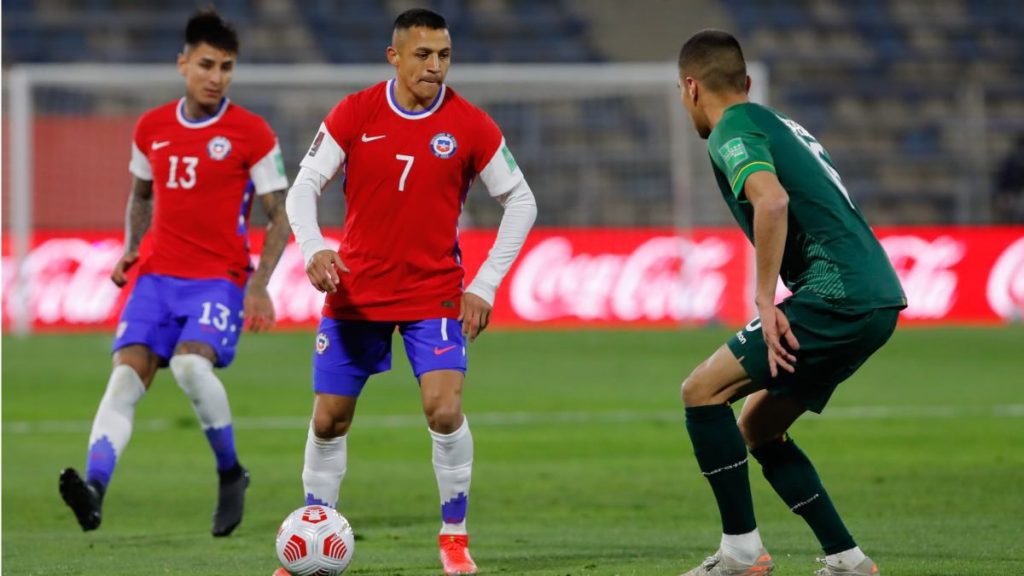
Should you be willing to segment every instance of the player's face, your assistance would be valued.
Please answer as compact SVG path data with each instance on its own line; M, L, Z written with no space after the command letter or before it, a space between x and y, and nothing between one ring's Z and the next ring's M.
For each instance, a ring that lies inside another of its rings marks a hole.
M415 27L398 31L393 37L393 45L388 48L388 60L396 69L396 77L398 82L405 91L411 92L419 103L427 106L435 98L447 74L451 59L451 40L447 29L434 30L423 27Z
M707 117L702 109L698 104L700 93L700 86L695 79L681 74L677 84L680 90L680 100L690 116L695 129L702 139L707 139L711 132L711 127Z
M178 57L178 68L186 83L186 97L206 110L216 110L227 91L232 79L235 63L236 55L211 46L205 42L193 47L186 47L185 52Z

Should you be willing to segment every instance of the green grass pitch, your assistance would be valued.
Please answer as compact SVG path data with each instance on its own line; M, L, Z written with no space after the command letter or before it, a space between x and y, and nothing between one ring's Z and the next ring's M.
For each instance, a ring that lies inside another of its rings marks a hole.
M469 519L473 552L483 574L536 575L673 575L696 564L717 547L720 529L712 496L693 459L678 398L679 382L730 333L707 329L684 331L491 332L472 345L465 405L474 434L476 455ZM241 461L253 472L245 520L233 536L215 541L208 533L216 487L213 460L187 401L164 370L137 409L135 433L114 475L100 531L83 534L57 494L57 472L68 464L83 469L89 426L109 374L109 335L4 336L2 344L2 569L11 575L266 575L276 568L273 540L280 520L302 503L301 466L310 404L311 332L244 336L236 363L221 374L231 397ZM840 387L824 415L804 417L792 432L816 465L858 543L878 561L885 576L1024 574L1024 327L1003 328L903 329L856 375ZM436 547L439 503L430 462L430 445L414 381L398 345L392 371L373 379L364 393L349 441L349 472L342 489L341 508L359 537L350 575L439 575ZM781 576L812 575L819 550L809 529L781 503L753 465L751 475L760 529Z

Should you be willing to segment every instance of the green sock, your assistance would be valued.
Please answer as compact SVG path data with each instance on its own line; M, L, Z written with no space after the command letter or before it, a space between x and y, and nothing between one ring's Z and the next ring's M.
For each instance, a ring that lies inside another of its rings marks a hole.
M711 485L721 516L723 534L748 534L756 528L747 464L747 451L730 406L722 404L685 408L686 427L692 442L699 467Z
M764 476L791 510L802 517L812 529L826 554L834 554L856 547L855 543L838 514L811 462L790 437L784 437L754 449L750 452L761 464Z

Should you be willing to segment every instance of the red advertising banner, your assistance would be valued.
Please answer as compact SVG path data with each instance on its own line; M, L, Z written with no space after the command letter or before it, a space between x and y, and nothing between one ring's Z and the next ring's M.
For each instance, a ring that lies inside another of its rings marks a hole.
M734 229L699 229L683 234L667 229L535 229L496 297L493 319L494 326L519 327L671 326L713 323L740 325L754 317L751 288L753 284L752 249L744 236ZM927 324L950 323L1001 323L1024 318L1024 227L930 228L884 228L877 232L903 283L910 304L903 314L904 322ZM30 254L22 269L29 281L27 304L34 330L114 328L130 287L120 290L109 281L109 272L123 251L120 231L71 233L36 233ZM286 250L269 285L280 327L310 326L319 320L323 296L308 284L299 247L291 243ZM495 231L466 231L460 239L468 281L485 258L494 239ZM14 288L18 272L7 236L3 237L2 322L7 330L18 293ZM337 246L341 230L326 230L329 241ZM253 233L253 251L258 254L263 237Z

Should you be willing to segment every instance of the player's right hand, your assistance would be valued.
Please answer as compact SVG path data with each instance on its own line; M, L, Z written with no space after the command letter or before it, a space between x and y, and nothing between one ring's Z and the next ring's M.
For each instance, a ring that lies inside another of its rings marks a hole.
M119 287L123 287L128 283L127 273L137 260L139 255L137 251L127 252L117 261L110 277L113 283Z
M306 268L307 276L314 288L322 292L331 293L335 292L340 281L339 272L348 274L349 270L342 260L338 252L329 249L319 251L313 255Z
M788 319L782 311L773 305L760 311L761 327L767 350L770 371L772 378L777 377L780 367L790 373L795 373L796 356L790 350L795 351L799 350L800 345L792 330ZM782 342L783 337L788 349Z

